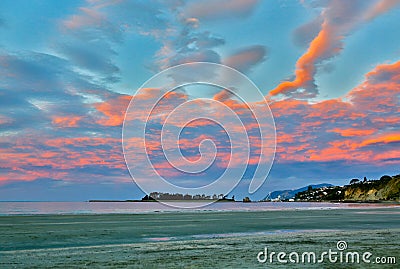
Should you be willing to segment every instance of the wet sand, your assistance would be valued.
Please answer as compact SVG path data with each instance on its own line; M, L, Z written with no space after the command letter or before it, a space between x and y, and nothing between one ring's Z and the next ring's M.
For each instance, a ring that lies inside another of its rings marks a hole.
M62 268L79 267L102 268L265 268L278 268L286 266L280 263L262 264L257 261L257 254L266 247L273 251L299 252L312 251L318 253L330 249L336 249L337 240L346 240L349 250L361 252L370 251L375 256L394 256L398 265L400 261L400 209L396 208L370 209L301 210L245 212L212 212L133 214L73 215L0 216L0 268ZM303 267L348 268L348 264L332 264L327 261L321 264L292 264L293 268ZM396 268L393 264L368 264L368 268ZM365 264L352 264L351 268L366 268Z

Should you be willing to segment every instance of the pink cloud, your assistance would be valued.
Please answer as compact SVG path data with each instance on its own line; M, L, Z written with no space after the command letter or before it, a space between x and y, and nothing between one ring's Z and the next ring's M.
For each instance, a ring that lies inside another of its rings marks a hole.
M351 91L346 97L346 101L339 99L328 100L313 104L291 99L282 100L271 104L271 108L275 116L278 144L276 162L313 161L335 161L362 162L378 164L387 161L389 156L400 155L400 149L394 145L400 142L399 118L394 115L399 113L400 102L399 98L400 92L400 61L392 64L379 65L366 75L365 81ZM388 151L389 155L382 154L383 150ZM397 162L394 157L390 163ZM386 145L386 149L382 149L382 145Z
M386 12L400 4L400 2L397 0L379 0L368 9L365 14L364 17L365 20L371 20Z

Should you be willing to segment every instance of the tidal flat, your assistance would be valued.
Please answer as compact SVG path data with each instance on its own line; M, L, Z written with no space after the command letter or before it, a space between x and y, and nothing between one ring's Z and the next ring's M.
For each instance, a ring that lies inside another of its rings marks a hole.
M298 210L243 212L179 212L136 214L49 215L11 216L0 216L0 268L163 268L281 268L289 266L293 268L395 268L400 262L400 207L376 208L359 208L347 209ZM361 263L330 262L327 258L321 263L308 263L278 262L276 257L270 262L260 263L256 256L267 247L270 252L315 252L319 259L319 254L330 249L337 251L337 241L346 241L347 247L341 252L351 251L360 253L371 252L370 263ZM394 257L396 264L378 264L374 261L376 257Z

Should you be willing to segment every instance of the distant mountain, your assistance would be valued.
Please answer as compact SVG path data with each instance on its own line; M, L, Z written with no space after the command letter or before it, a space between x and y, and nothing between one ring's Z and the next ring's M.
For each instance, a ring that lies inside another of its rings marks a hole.
M305 191L310 187L308 186L312 186L313 189L316 189L326 187L330 187L334 185L327 183L323 183L321 184L313 185L309 185L298 189L290 190L280 190L272 192L263 199L263 200L272 199L276 199L279 195L280 197L280 199L283 200L287 199L294 198L297 193Z

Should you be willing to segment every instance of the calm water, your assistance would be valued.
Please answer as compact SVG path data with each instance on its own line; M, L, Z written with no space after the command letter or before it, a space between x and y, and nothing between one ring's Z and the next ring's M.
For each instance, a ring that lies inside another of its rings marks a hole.
M252 203L229 202L217 203L195 209L188 209L176 208L155 202L146 203L124 202L97 202L93 203L87 202L0 202L0 215L25 215L48 214L105 214L109 213L114 214L132 213L130 214L161 212L172 212L183 211L187 212L200 211L263 211L286 210L292 210L296 209L300 210L321 209L356 208L363 208L396 207L400 208L398 205L374 204L352 204L348 203L344 204L334 203L320 203L274 202ZM187 202L179 202L175 205L184 207L187 206Z

